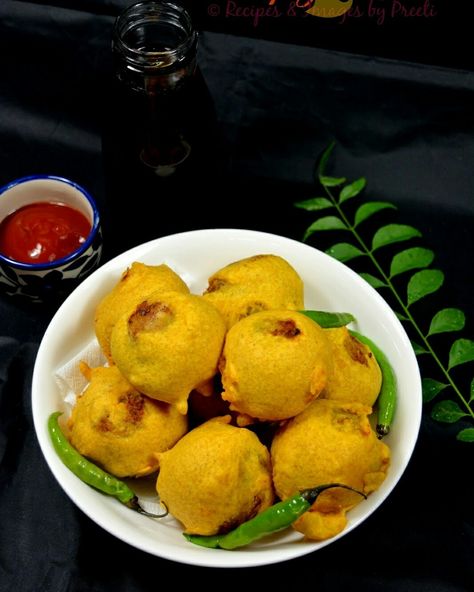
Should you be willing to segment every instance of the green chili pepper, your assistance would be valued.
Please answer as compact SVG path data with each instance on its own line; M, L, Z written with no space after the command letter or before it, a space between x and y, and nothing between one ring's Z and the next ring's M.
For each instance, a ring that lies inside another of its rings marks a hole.
M341 487L355 492L366 498L365 494L346 485L337 483L331 483L304 490L297 494L268 508L253 518L245 522L226 534L206 536L188 534L184 533L185 538L192 543L209 548L217 548L230 550L247 545L269 534L277 532L288 527L311 507L321 492L330 488Z
M131 509L148 516L159 518L166 516L168 512L160 515L150 513L146 511L139 505L138 498L126 483L103 470L85 458L72 446L63 433L59 425L58 418L63 414L60 412L54 412L49 416L48 423L48 431L55 450L62 462L82 481L104 493L114 497Z
M357 332L350 330L350 334L369 347L374 355L382 371L382 386L377 401L378 406L376 431L380 439L389 433L391 424L395 413L397 393L396 376L386 356L373 341Z
M356 320L353 315L349 313L333 313L325 311L307 310L303 310L298 312L300 312L314 321L321 327L326 329L342 327Z

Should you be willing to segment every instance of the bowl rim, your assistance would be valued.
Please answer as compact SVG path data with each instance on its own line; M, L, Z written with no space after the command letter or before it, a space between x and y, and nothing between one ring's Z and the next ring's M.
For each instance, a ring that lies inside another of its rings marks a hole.
M314 255L331 261L335 271L345 269L344 274L358 283L364 282L364 287L390 316L388 326L381 325L382 332L386 332L390 327L395 330L394 346L397 359L407 347L408 360L399 367L409 368L410 381L415 381L410 396L409 432L404 435L397 462L391 469L391 476L380 489L371 494L371 506L368 511L360 510L342 532L329 539L298 544L293 540L280 547L270 547L243 549L225 555L222 551L193 546L184 552L181 547L163 541L158 547L148 541L148 533L141 529L138 536L125 532L130 521L124 514L130 511L111 498L97 499L97 493L71 473L54 453L47 431L45 410L39 395L47 366L58 353L44 346L53 339L57 325L62 320L66 311L63 304L52 319L40 344L32 378L32 411L35 430L44 459L59 485L80 510L108 533L135 548L160 558L190 565L215 568L240 568L264 566L298 558L324 548L348 534L371 516L390 495L404 474L413 454L419 436L422 413L421 378L417 361L404 327L384 298L352 269L313 246L288 237L261 231L239 228L208 228L181 232L157 238L128 249L111 259L80 284L68 298L69 306L76 300L86 302L90 289L102 274L106 280L108 272L119 275L118 269L124 264L128 265L137 257L144 257L158 247L166 251L177 246L177 241L204 238L215 248L215 240L225 238L227 243L251 244L254 239L270 240L273 248L281 255L281 249L316 251ZM181 269L179 264L176 272L185 271L185 264ZM136 520L144 518L137 515Z
M32 271L49 270L64 266L76 259L78 256L87 251L95 239L100 227L100 214L96 202L90 193L84 188L76 182L61 176L53 175L39 174L21 177L10 182L0 188L0 200L5 192L19 185L33 181L40 180L49 180L69 185L81 193L87 200L92 208L93 218L91 229L87 238L81 246L64 257L56 259L50 262L36 263L29 263L18 261L7 256L0 252L0 261L11 267L26 271Z

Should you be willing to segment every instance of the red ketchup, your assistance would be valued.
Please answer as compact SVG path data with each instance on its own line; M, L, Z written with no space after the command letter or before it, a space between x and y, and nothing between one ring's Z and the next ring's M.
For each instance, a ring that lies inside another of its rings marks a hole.
M56 202L38 202L23 206L6 217L0 224L0 252L11 259L24 263L48 263L65 257L80 247L86 240L91 230L91 224L81 212L62 203Z

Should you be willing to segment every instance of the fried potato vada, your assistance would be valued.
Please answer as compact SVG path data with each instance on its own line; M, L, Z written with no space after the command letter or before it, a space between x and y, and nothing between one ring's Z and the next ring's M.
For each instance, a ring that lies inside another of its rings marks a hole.
M229 531L256 515L271 505L274 497L271 473L270 455L267 449L250 430L229 425L230 416L212 419L189 432L170 450L159 456L160 470L157 481L157 491L160 498L175 518L181 522L188 533L204 535L221 534Z
M137 477L149 474L157 470L158 466L157 454L171 448L187 431L187 418L179 413L171 406L148 398L132 387L120 373L116 366L91 368L82 363L81 369L90 382L83 394L78 398L68 422L68 435L72 445L83 455L93 460L109 472L118 477Z
M351 335L346 327L337 328L324 330L329 342L333 364L326 386L321 396L330 399L335 399L350 402L357 402L373 407L381 388L382 382L382 375L381 370L370 348Z
M208 281L208 287L204 294L205 298L215 306L222 313L228 329L242 318L259 311L281 309L300 310L304 308L304 293L303 282L293 267L285 260L277 255L258 255L237 261L230 264L213 274Z
M200 387L212 379L215 375L225 336L225 324L219 312L209 303L200 296L175 292L153 293L145 300L119 318L113 329L111 337L111 351L113 360L127 380L139 391L155 399L177 406L180 413L186 414L188 397L191 391Z
M245 425L244 416L261 420L281 420L295 416L317 397L325 386L329 370L330 360L328 355L329 347L323 330L313 321L304 315L295 311L280 311L256 312L235 324L228 332L219 366L221 371L223 388L222 398L230 402L230 409L239 412L242 417L241 425Z
M183 280L170 268L166 264L152 266L139 262L134 262L122 275L120 279L110 292L103 297L96 308L94 322L95 333L100 346L109 363L113 362L110 349L110 340L112 329L119 317L130 308L139 304L151 293L157 291L177 291L183 293L189 293L189 289Z
M299 415L288 421L274 437L271 448L274 486L281 499L286 499L301 490L332 482L338 482L368 494L377 489L385 478L390 462L390 451L386 444L379 440L369 424L368 415L372 408L359 404L318 398ZM347 523L346 512L362 500L361 496L341 488L324 491L310 509L293 524L294 528L310 539L323 540L334 536L343 530Z

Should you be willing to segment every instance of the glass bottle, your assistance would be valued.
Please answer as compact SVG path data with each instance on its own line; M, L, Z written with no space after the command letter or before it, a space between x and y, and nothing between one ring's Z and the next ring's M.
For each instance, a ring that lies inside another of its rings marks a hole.
M112 94L108 103L108 128L103 148L106 162L106 178L111 207L116 213L114 224L120 224L118 216L125 215L128 220L141 226L140 237L130 237L130 232L137 229L127 227L129 242L135 243L164 234L196 227L197 205L191 194L199 190L199 183L205 181L209 170L214 168L216 156L216 123L213 103L197 62L197 50L198 38L189 14L182 5L165 0L139 2L129 7L116 19L112 39L114 79ZM153 226L150 220L151 208L166 208L166 214ZM141 207L143 217L134 217L125 204L132 196L134 208Z

